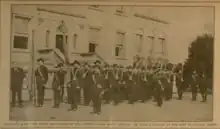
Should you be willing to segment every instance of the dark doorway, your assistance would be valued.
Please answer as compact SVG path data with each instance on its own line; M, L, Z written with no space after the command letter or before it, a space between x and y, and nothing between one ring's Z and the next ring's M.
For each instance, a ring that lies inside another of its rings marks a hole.
M56 35L56 48L58 48L63 54L64 52L65 48L64 50L64 46L63 41L64 43L63 38L64 36L63 35L59 34L61 35ZM65 36L66 38L66 45L68 41L68 36Z
M92 53L96 52L96 44L94 43L89 43L89 52Z

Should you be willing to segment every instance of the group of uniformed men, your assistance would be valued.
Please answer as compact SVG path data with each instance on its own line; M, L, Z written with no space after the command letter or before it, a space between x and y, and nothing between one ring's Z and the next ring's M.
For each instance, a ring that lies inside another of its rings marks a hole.
M167 101L172 99L173 91L173 77L174 73L168 70L164 71L159 70L158 67L138 67L128 66L126 67L115 64L111 66L107 65L102 66L100 61L96 60L93 65L86 63L80 64L77 60L70 64L71 77L69 81L66 86L67 88L67 97L68 103L70 107L69 111L76 111L81 100L81 90L83 91L84 105L88 106L92 100L93 106L93 113L100 114L101 110L101 106L103 101L107 104L113 102L116 106L125 100L128 100L128 104L133 104L136 102L145 102L152 99L156 102L159 107L161 107L164 100ZM64 65L61 63L56 66L59 70L54 72L52 84L53 94L53 108L58 108L61 102L64 101L64 78L67 71L64 70ZM44 64L44 60L40 58L39 60L38 58L39 66L35 71L35 75L37 87L37 106L43 106L44 98L44 92L45 86L48 80L48 71ZM192 96L192 100L196 100L198 88L201 93L202 97L204 103L207 97L207 87L205 84L205 78L203 74L200 76L195 72L193 72L191 86ZM179 72L175 73L177 90L178 95L178 99L182 99L184 88L184 81L182 78L181 69ZM13 98L12 105L16 104Z

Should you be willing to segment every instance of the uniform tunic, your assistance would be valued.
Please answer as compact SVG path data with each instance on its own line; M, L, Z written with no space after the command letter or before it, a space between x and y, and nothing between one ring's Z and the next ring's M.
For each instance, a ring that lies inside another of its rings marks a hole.
M98 113L101 112L101 103L102 97L103 97L101 93L102 93L103 89L104 79L102 75L100 74L93 74L93 84L91 88L92 96L93 107L93 111L94 113Z
M116 70L112 70L109 74L109 78L111 89L111 93L112 99L116 105L117 103L118 105L118 103L120 100L120 90L119 79L119 75L117 71Z
M103 98L107 103L111 100L111 91L110 87L109 72L111 71L106 70L104 72L103 70L103 74L102 72L104 78L104 82L103 87L105 90L105 92Z
M39 66L35 71L35 73L37 88L37 93L38 105L43 105L44 102L45 86L48 80L48 71L47 67L46 67L42 65L43 66Z
M84 70L84 72L82 74L82 85L83 89L84 101L84 105L88 105L90 103L91 99L91 94L92 96L91 89L93 82L92 75L93 73L92 72L88 70Z
M154 96L158 106L161 107L163 103L162 95L163 93L162 87L160 83L159 84L160 80L160 77L154 77L153 80L154 92Z
M62 81L61 83L62 80L60 80L59 75L59 71L55 73L54 74L53 81L52 82L53 96L53 106L55 107L59 107L59 105L61 100L60 96L61 86Z
M69 103L71 107L69 108L73 109L77 109L78 102L80 98L78 97L80 97L79 94L80 90L79 81L80 76L79 69L74 68L72 71L71 76L71 81L68 89Z

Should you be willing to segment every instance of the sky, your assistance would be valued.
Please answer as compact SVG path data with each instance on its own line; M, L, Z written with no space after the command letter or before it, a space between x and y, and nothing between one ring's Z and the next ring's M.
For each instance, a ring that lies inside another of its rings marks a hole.
M169 28L167 31L168 40L167 43L168 58L171 62L176 63L185 61L188 55L188 48L191 42L196 39L197 36L200 35L204 34L206 32L210 32L208 33L214 34L214 9L210 7L151 7L147 13L154 16L169 22L170 23Z

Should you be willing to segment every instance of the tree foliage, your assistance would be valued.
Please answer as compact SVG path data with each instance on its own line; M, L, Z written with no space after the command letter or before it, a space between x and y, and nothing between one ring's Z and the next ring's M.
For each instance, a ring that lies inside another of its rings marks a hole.
M184 76L186 77L190 75L188 74L191 74L193 70L195 70L200 74L205 74L205 75L207 78L208 79L212 78L213 70L213 59L214 55L213 46L214 48L213 37L210 35L205 34L207 35L198 36L191 44L188 49L188 58L185 62L183 68L184 66Z

